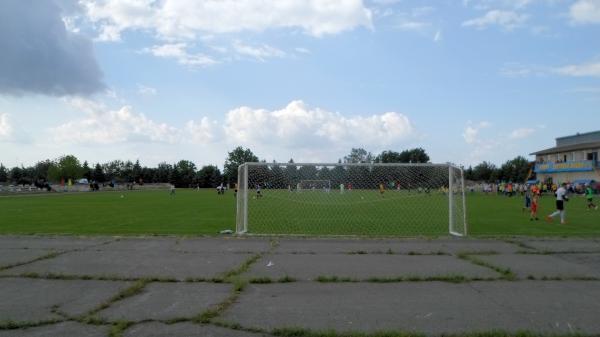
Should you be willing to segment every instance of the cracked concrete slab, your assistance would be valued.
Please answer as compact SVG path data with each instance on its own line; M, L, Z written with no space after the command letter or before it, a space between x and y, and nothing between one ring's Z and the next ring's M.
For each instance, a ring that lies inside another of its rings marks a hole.
M309 283L257 285L250 286L233 307L227 311L223 319L246 326L257 326L268 329L302 326L306 329L368 332L381 331L416 331L432 335L499 330L513 332L523 330L550 333L569 333L574 331L595 334L600 333L600 322L597 318L600 306L596 299L600 294L600 284L593 282L480 282L468 284L454 284L434 282L422 283L375 284L363 283L327 284Z
M257 253L268 252L271 248L271 240L267 238L239 238L233 237L231 238L186 238L179 240L174 249L178 251L194 252L199 253Z
M230 295L232 287L230 284L195 283L151 283L139 294L115 303L108 308L98 313L99 317L111 321L117 321L124 320L128 321L161 320L169 320L185 318L192 318L222 302Z
M352 252L381 253L385 253L389 251L398 254L406 254L410 253L427 254L442 252L450 254L466 251L472 252L493 251L501 253L513 253L523 249L515 245L501 241L489 240L479 240L455 238L445 238L443 239L430 240L414 239L392 240L384 239L380 240L370 239L287 239L280 239L275 253L319 254L340 254Z
M375 277L380 278L452 276L460 275L470 278L492 278L499 277L499 274L490 269L478 266L451 256L429 256L387 255L383 254L373 255L326 254L314 255L296 255L272 254L264 257L252 266L247 276L256 278L261 277L278 278L289 276L299 280L314 280L320 276L336 276L362 280Z
M529 276L534 276L535 278L550 277L572 278L593 277L600 277L600 269L592 268L583 264L568 261L566 259L551 255L535 255L508 254L504 255L477 256L477 258L493 265L505 268L509 268L521 278L525 278Z
M109 326L98 326L86 325L74 322L64 322L55 324L43 326L24 329L8 330L0 330L0 337L59 337L66 336L89 337L104 337L108 335L109 331Z
M135 325L124 332L123 337L163 337L167 336L172 337L265 337L266 335L233 330L213 326L201 325L190 323L182 323L167 325L162 323L152 322Z
M596 252L600 253L600 241L593 239L522 239L521 242L540 251L557 252Z
M0 236L0 246L4 249L30 249L53 250L63 251L67 250L82 249L98 245L113 240L111 237L90 237L68 236L41 236L33 235L31 236Z
M53 250L33 249L8 249L0 248L0 269L13 265L17 264L26 263L33 260L44 257L54 252Z
M519 329L527 326L526 320L490 302L467 285L434 282L420 283L376 284L368 283L339 283L323 284L302 282L291 285L285 284L255 285L248 288L233 307L226 313L223 319L246 326L258 326L269 330L288 327L301 327L314 330L335 330L345 332L405 331L410 332L416 331L433 334L448 332L463 332L471 329L479 331L495 329L503 329L509 326Z
M595 271L600 271L600 252L595 254L566 254L554 255L557 257L566 261L580 265L582 265L592 269Z
M585 281L525 281L521 282L496 282L488 283L484 282L474 283L471 286L486 298L528 320L530 326L528 330L549 333L563 334L568 333L600 334L600 321L597 316L600 311L600 302L596 299L600 298L600 283Z
M31 273L46 274L50 273L72 275L104 276L126 278L174 278L182 280L189 278L213 278L240 265L251 255L244 254L204 254L184 253L180 252L143 249L144 250L121 251L102 251L90 250L67 253L53 259L40 261L27 265L6 270L0 274L18 275L22 273Z
M127 282L47 280L16 278L0 278L0 321L33 322L63 318L58 314L53 312L53 308L72 317L84 314L92 310L131 284Z

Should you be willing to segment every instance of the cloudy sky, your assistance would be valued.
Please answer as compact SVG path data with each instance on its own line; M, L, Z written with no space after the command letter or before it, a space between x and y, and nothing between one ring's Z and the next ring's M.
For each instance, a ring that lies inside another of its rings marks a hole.
M600 0L102 0L2 0L0 10L0 161L9 167L72 153L93 163L116 159L139 159L145 165L188 159L199 165L214 164L222 166L226 152L239 145L251 148L261 159L284 161L335 161L357 146L375 152L420 146L426 148L435 162L476 163L486 159L495 163L553 145L554 137L600 129Z

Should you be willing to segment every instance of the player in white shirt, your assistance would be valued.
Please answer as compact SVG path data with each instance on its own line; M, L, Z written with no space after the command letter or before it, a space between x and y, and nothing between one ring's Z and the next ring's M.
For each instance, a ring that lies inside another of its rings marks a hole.
M561 224L566 224L566 217L564 205L564 202L569 200L567 195L566 184L567 183L563 183L556 193L556 211L548 216L547 219L548 222L552 222L555 217L560 215Z

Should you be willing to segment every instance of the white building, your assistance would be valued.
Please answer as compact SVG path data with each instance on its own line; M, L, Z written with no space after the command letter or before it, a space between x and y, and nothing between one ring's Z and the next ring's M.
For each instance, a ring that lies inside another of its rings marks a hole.
M531 154L536 156L536 162L535 171L537 175L537 179L544 182L551 179L555 183L588 183L593 181L600 182L600 164L598 161L598 153L600 153L600 131L573 135L556 139L556 146L551 148L539 151Z

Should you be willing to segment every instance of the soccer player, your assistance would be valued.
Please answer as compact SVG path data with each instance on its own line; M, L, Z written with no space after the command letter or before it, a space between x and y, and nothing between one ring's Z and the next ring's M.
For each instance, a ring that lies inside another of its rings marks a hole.
M547 217L547 222L552 222L553 218L560 215L561 224L566 224L566 215L565 211L564 202L569 200L567 194L566 185L568 184L563 183L560 188L556 192L556 211L548 216Z
M170 196L175 195L175 185L171 184L170 191L170 195L172 195Z
M539 196L538 193L533 193L533 196L531 201L530 210L531 210L530 215L530 221L536 220L537 221L539 220L538 215Z
M587 203L588 210L589 210L593 209L598 210L598 206L593 203L593 198L594 194L593 190L589 184L586 184L586 189L585 194L587 201L588 205Z
M526 210L531 208L532 201L531 194L531 190L528 188L525 192L525 204L522 210L523 210L524 213L525 211Z
M261 191L261 187L258 183L256 186L256 197L257 199L262 197Z
M383 197L385 190L384 185L385 184L381 183L379 185L379 191L381 196Z

